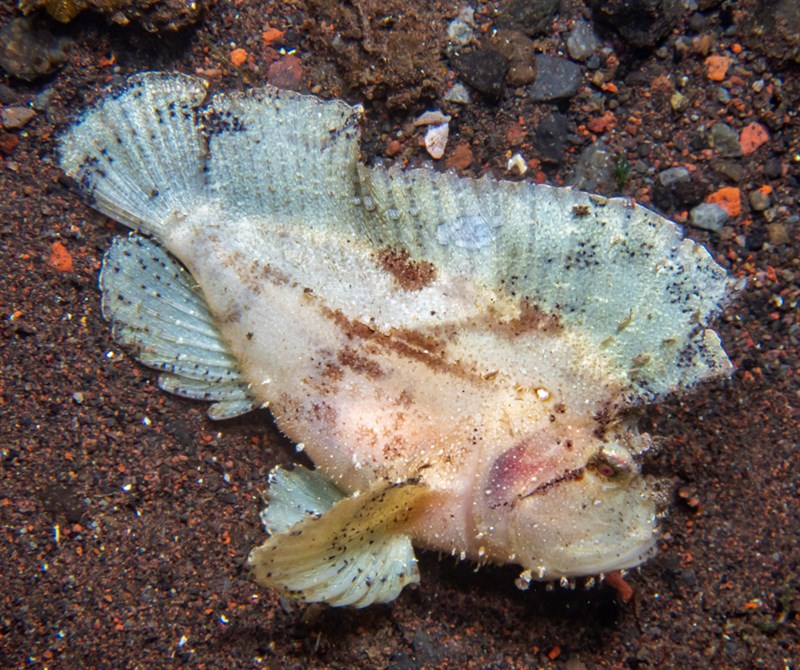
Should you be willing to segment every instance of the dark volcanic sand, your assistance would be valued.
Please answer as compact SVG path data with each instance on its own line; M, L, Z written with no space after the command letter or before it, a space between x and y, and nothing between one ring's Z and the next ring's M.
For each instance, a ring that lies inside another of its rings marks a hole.
M3 134L0 179L2 484L0 504L4 531L0 564L0 668L313 667L350 668L795 668L800 658L798 458L798 282L798 131L798 65L769 60L737 35L728 3L693 20L687 13L664 43L664 51L635 51L608 29L596 28L620 62L601 87L587 79L577 96L560 104L569 126L561 162L536 164L526 177L563 182L594 131L633 168L620 191L649 204L655 173L673 165L691 165L712 191L728 185L741 189L743 207L720 235L687 228L734 275L748 278L749 286L717 323L736 370L733 378L653 408L642 418L645 427L660 436L660 450L648 458L648 471L669 481L670 508L658 557L624 577L635 593L626 603L623 588L516 590L516 569L481 568L422 552L420 583L391 604L354 612L285 602L252 583L244 562L250 549L263 540L259 494L273 465L293 459L292 447L279 437L265 412L214 425L202 405L167 395L155 387L156 375L136 364L112 340L100 313L96 280L102 254L118 227L83 205L53 164L53 136L76 112L126 75L146 68L208 72L214 89L240 89L269 79L366 104L364 157L386 156L416 164L428 158L408 122L426 108L442 108L441 96L455 75L440 47L456 4L408 2L380 12L370 3L288 3L281 7L247 0L215 3L195 27L159 36L84 14L66 28L50 27L75 41L61 70L33 84L9 78L0 103L23 106L46 87L53 90L45 109L21 129ZM455 115L445 161L460 144L471 148L462 173L503 175L510 153L536 158L532 136L550 108L503 84L498 103L474 94L470 106L444 108ZM697 138L717 120L739 131L757 120L769 129L770 141L750 155L723 159ZM702 42L678 58L677 39L711 39L709 54L732 58L723 83L707 79ZM538 42L540 52L562 48L564 35L583 5L573 1ZM749 206L748 194L764 184L772 187L772 221ZM273 48L296 49L297 62L265 46L260 35L267 23L289 32ZM682 76L689 110L674 112L668 99ZM475 3L478 25L491 26L499 5ZM235 42L251 59L237 68L229 61ZM0 4L2 24L16 15L15 2ZM724 84L733 101L721 104L716 91ZM615 123L589 125L607 112ZM401 127L412 133L389 147Z

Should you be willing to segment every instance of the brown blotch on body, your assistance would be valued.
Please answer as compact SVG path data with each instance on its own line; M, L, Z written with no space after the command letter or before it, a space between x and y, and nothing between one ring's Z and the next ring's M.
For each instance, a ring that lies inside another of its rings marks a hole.
M363 351L380 356L390 351L402 358L418 361L435 371L482 383L486 382L482 373L459 361L447 361L447 340L429 335L410 329L392 329L387 335L365 323L349 319L340 311L322 307L321 313L332 320L349 340L358 339L364 341L359 344ZM378 364L362 356L350 347L345 347L337 358L341 364L358 372L367 373L367 368L358 361L365 361L380 370ZM345 361L341 358L345 352Z
M526 298L522 300L519 308L520 312L518 317L509 321L498 322L496 328L497 333L503 332L508 338L515 338L530 332L539 332L547 334L557 334L563 331L563 326L558 316L554 313L545 312Z
M424 260L413 260L407 250L387 247L377 252L377 260L380 267L391 275L401 288L406 291L415 291L420 290L434 281L437 273L434 264Z
M376 362L359 354L353 349L349 347L344 347L339 352L337 358L341 365L350 369L357 373L362 374L371 379L376 379L382 377L384 373L380 365Z
M334 382L339 382L344 378L344 374L340 366L330 361L325 363L321 376Z

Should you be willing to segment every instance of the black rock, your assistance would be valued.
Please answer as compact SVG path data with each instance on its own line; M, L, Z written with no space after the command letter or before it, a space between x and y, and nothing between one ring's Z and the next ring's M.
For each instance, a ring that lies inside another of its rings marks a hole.
M755 3L744 3L738 18L738 33L748 46L764 54L781 62L791 60L800 63L800 3L796 0L760 0Z
M508 59L496 50L482 48L472 52L456 56L453 64L461 80L490 99L496 100L501 97L503 90L503 83L509 67Z
M668 35L681 16L681 0L592 0L591 4L596 20L601 21L618 31L621 36L635 48L652 48Z
M774 157L768 159L765 163L764 168L764 173L768 178L772 179L776 179L782 176L782 165L780 160Z
M40 22L31 16L15 18L0 31L0 65L12 76L28 81L33 81L55 71L66 59L69 40L58 37L51 32L45 23Z
M654 181L652 189L652 198L655 205L665 212L688 209L702 202L709 189L709 184L695 173L690 173L683 168L671 168L660 173Z
M554 112L544 117L540 122L533 133L532 142L538 159L544 162L560 164L564 159L566 151L566 145L569 123L567 116L559 112Z
M509 0L497 18L497 25L503 27L512 27L517 28L532 36L550 31L553 18L558 10L561 0Z

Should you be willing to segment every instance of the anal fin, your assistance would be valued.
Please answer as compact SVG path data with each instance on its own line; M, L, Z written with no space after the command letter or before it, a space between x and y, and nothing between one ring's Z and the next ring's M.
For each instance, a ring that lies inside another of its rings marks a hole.
M160 388L184 397L214 402L207 414L216 420L234 417L250 411L255 405L237 362L222 339L202 295L195 287L193 278L185 268L155 241L138 235L115 239L105 255L100 280L103 316L111 322L113 337L131 350L133 355L143 364L162 371L159 381Z
M419 582L419 574L410 537L404 533L405 526L418 511L430 489L414 480L397 484L382 481L366 492L347 497L317 472L298 467L290 472L278 469L272 473L267 508L261 516L272 535L265 543L251 552L249 562L259 583L308 602L325 602L331 605L363 607L393 600L407 584Z

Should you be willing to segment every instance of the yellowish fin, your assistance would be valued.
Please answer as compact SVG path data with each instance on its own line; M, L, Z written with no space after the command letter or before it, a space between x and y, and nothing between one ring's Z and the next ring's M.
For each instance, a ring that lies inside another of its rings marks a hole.
M429 494L429 488L415 480L398 483L381 481L365 492L334 501L335 494L331 483L315 472L300 467L291 472L279 469L273 473L269 494L269 506L262 517L272 534L268 541L250 553L249 562L259 583L308 602L326 602L332 605L361 607L393 600L407 584L419 582L418 569L410 537L403 532Z

